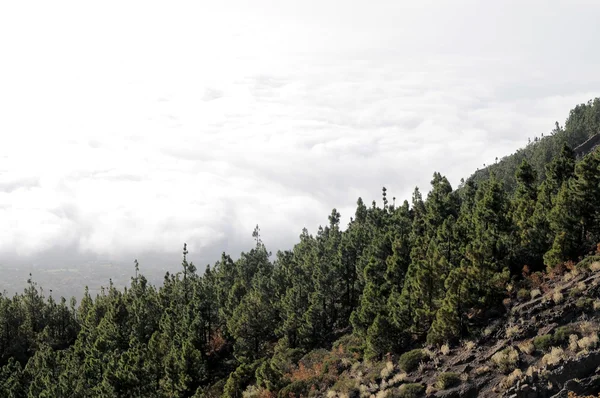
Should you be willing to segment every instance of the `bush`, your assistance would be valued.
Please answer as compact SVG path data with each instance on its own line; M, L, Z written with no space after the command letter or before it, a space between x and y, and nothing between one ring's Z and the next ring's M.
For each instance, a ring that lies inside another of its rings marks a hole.
M580 349L585 350L595 349L599 341L598 336L599 335L595 334L590 336L586 336L580 339L577 343Z
M570 335L575 334L577 333L575 328L570 325L566 325L568 326L563 326L556 329L554 333L554 340L556 344L564 344L568 343Z
M337 351L341 351L353 354L356 354L359 360L364 350L364 340L352 334L348 334L341 337L335 342L333 344L333 350Z
M565 357L564 351L562 348L558 347L552 347L551 351L542 358L541 363L544 365L554 365L560 363Z
M491 370L489 366L481 366L475 369L475 374L478 376L489 373Z
M579 338L577 334L574 334L569 336L569 349L573 351L578 351L578 344Z
M420 349L415 349L405 353L401 355L398 362L400 369L407 373L416 370L421 362L425 362L429 361L430 357L424 350Z
M576 267L578 269L590 269L593 264L599 262L600 262L600 256L596 255L597 256L591 256L586 258L577 264Z
M516 382L522 378L523 374L521 370L519 369L515 369L512 373L507 376L501 381L500 386L505 390L506 390L513 386Z
M381 371L380 372L380 377L384 380L388 378L393 372L394 370L394 366L392 362L391 361L387 361L385 365Z
M531 340L526 340L528 341L524 341L519 344L518 345L519 350L525 354L532 355L535 350L535 346Z
M278 394L279 397L286 398L290 396L299 396L307 394L310 390L313 384L308 380L300 380L302 381L297 381L290 384L281 390Z
M445 372L438 375L437 381L435 385L437 389L444 390L458 385L462 382L458 373L450 372Z
M265 389L261 387L258 387L254 385L250 385L242 394L242 398L257 398L274 397L273 393L272 393Z
M564 297L562 293L559 291L555 291L552 296L554 303L558 304L562 302Z
M507 338L509 339L517 335L521 332L521 330L518 325L515 325L507 327L505 333Z
M512 347L508 347L494 354L491 359L497 366L502 373L507 373L515 369L517 365L519 359L519 355L517 351Z
M394 394L395 397L402 398L417 398L421 396L424 392L425 388L422 384L416 383L409 383L401 386L398 390L397 394Z
M538 336L534 338L533 342L536 349L541 351L545 351L550 348L553 344L554 343L553 336L550 334L545 334L547 335Z
M580 298L576 303L576 307L584 309L584 311L586 311L592 309L594 304L594 299L590 298Z
M446 356L449 355L450 351L450 348L448 344L445 344L441 346L440 351L442 354Z
M529 299L530 295L529 291L527 289L521 288L517 293L517 298L522 301L528 299Z
M347 377L340 377L335 383L331 389L332 390L338 393L341 393L350 396L356 396L359 392L359 388L358 383L355 379L351 379Z

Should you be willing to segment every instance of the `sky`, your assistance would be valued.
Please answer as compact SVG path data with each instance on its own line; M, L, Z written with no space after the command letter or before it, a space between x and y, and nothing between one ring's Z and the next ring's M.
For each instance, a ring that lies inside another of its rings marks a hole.
M283 0L165 1L23 1L0 2L0 264L35 264L41 266L70 266L97 261L131 264L136 257L149 266L176 269L184 241L195 264L215 263L223 250L235 256L252 247L252 231L258 223L264 243L273 251L292 247L304 226L313 234L335 206L346 223L353 214L357 198L380 201L382 186L399 201L409 198L416 185L426 192L434 170L446 175L454 186L478 168L525 145L529 139L551 131L556 120L563 124L571 107L600 95L599 1L382 1Z

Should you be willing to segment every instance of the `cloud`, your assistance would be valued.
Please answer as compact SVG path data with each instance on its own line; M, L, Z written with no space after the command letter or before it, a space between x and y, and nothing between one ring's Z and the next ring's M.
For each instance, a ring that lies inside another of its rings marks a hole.
M10 193L18 189L28 189L39 186L39 178L35 176L31 176L29 177L23 177L4 181L0 180L0 191Z
M471 1L448 5L437 2L318 2L320 12L315 13L316 2L291 3L262 1L250 7L241 1L220 5L177 4L167 9L148 4L124 6L110 2L100 10L74 4L43 7L35 12L15 4L0 14L0 37L19 37L14 42L0 41L0 51L13 61L0 66L0 108L4 111L0 126L5 138L0 149L0 262L75 265L92 261L111 261L129 266L134 258L161 269L176 269L183 241L189 243L191 260L202 265L216 261L223 250L236 255L252 246L251 232L257 223L270 250L291 248L304 226L314 232L335 206L342 211L344 223L352 216L357 198L380 201L381 186L402 202L418 184L425 193L434 170L446 174L455 186L477 168L524 145L528 138L551 131L556 120L562 123L571 107L598 95L600 57L590 49L596 24L581 24L574 14L577 7L561 1L548 6L512 2L492 5ZM584 19L592 21L600 17L598 5L588 4ZM65 8L80 18L66 18Z

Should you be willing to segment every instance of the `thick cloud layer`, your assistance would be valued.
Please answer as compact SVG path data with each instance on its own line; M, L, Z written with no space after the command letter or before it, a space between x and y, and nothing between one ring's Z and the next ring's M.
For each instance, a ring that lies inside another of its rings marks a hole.
M85 2L7 2L0 6L0 130L0 263L68 265L92 261L130 262L137 257L157 266L171 258L174 268L183 242L189 244L193 261L212 263L223 249L235 255L251 246L253 225L259 224L265 241L270 249L290 248L304 226L313 232L335 206L349 220L359 195L370 203L384 186L401 201L408 197L416 184L426 191L433 171L442 171L455 184L477 168L526 144L527 139L551 131L556 120L562 123L571 107L600 94L600 54L596 49L600 8L594 1L484 2L296 1L213 2L102 2L93 6Z

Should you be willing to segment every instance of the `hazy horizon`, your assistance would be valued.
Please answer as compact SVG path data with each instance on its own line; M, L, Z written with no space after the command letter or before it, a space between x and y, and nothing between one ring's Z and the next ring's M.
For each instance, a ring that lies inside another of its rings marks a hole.
M382 185L401 202L418 186L426 193L434 170L447 176L455 189L461 178L527 144L527 140L550 132L557 120L562 126L571 108L600 94L600 54L595 50L600 4L590 1L477 2L319 1L294 2L261 0L256 2L227 1L216 4L127 2L104 2L96 6L78 2L12 2L0 5L0 49L6 61L0 64L0 130L5 135L0 151L0 265L30 270L33 266L55 268L104 263L122 264L130 275L136 257L146 269L177 270L184 241L189 245L190 259L199 267L216 262L223 250L235 257L252 246L251 232L257 223L269 251L291 248L304 226L313 234L335 206L341 212L343 226L353 214L357 198L379 201Z

